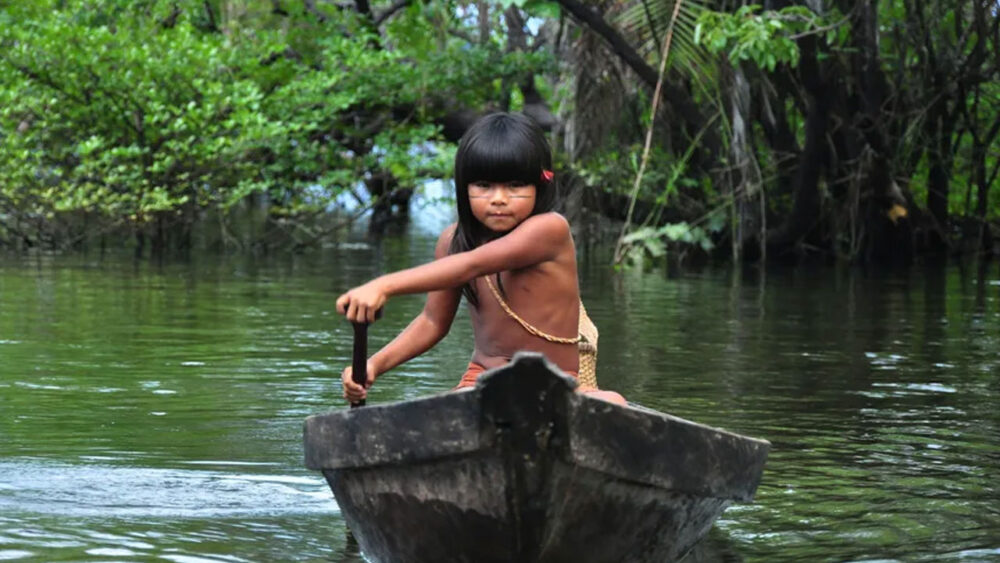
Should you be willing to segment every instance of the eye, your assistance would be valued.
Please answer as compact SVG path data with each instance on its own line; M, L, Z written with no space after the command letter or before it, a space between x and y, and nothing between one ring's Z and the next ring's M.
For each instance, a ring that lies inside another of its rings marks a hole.
M523 188L528 186L528 184L524 182L520 181L511 181L506 183L506 186L510 188Z

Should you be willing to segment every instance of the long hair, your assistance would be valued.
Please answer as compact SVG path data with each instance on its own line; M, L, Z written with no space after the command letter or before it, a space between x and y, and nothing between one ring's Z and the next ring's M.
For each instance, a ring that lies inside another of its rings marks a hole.
M492 113L476 121L461 138L455 158L454 171L458 221L449 249L449 255L471 250L497 236L479 222L472 213L468 192L468 184L475 181L504 182L516 181L536 185L536 199L531 215L548 212L554 208L556 201L555 187L551 181L543 179L543 170L551 170L551 151L540 127L530 118L521 114L505 113ZM479 303L471 282L462 287L463 294L475 307Z

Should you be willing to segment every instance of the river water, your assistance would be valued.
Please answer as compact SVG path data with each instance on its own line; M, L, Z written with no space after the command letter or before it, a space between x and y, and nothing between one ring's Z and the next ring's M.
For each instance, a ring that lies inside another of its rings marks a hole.
M38 256L0 259L0 561L361 561L323 479L302 467L301 428L306 415L342 407L336 375L349 361L352 329L332 311L337 292L376 274L425 261L432 255L434 228L415 223L408 232L370 244L361 237L311 254L268 258L199 256L187 261L156 263L112 256ZM606 267L606 256L596 250L580 260L584 300L602 332L599 375L603 386L655 409L772 441L773 448L755 503L730 507L692 558L700 561L923 560L1000 561L1000 275L997 265L917 269L895 276L833 269L754 271L711 270L667 276L662 272L616 274ZM380 379L369 400L379 403L444 391L453 385L469 359L471 330L462 312L449 336L435 350ZM385 319L371 328L372 348L392 338L423 305L419 296L391 300Z

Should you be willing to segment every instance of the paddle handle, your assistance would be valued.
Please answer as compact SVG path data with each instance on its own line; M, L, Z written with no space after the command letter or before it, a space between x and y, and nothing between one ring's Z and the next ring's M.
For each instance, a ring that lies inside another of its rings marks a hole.
M352 364L352 379L354 383L363 386L366 384L367 374L367 330L370 323L364 322L353 322L354 334ZM365 406L365 399L351 403L351 408L353 408ZM383 310L379 309L375 314L376 321L382 317Z
M368 322L357 323L353 323L354 333L352 365L352 380L357 384L364 386L366 382L367 374L367 334ZM351 408L365 406L365 400L363 399L351 403Z

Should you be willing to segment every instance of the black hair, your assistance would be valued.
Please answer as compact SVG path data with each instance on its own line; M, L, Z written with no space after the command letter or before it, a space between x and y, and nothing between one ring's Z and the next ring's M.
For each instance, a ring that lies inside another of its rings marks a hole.
M480 223L473 215L468 194L468 184L475 181L506 182L515 181L536 186L536 199L531 215L549 212L555 207L556 191L553 183L543 177L543 171L551 170L551 150L542 130L536 122L523 114L505 113L493 113L478 119L461 138L455 158L454 172L458 220L449 248L449 255L470 250L498 236ZM463 295L475 306L479 303L471 281L462 288Z

